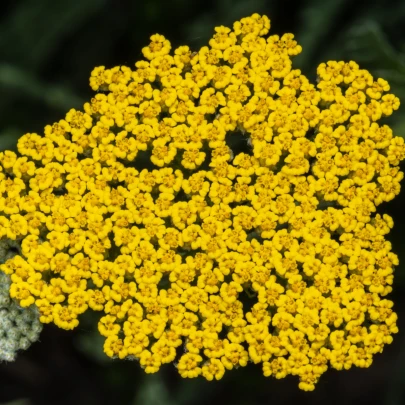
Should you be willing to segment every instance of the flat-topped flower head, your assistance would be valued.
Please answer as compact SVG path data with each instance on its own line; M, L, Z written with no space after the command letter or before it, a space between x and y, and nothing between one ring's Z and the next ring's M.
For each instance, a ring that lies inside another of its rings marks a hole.
M15 244L18 255L5 256L0 268L10 279L6 291L21 307L38 314L39 321L70 330L76 328L84 311L101 311L98 330L105 338L104 351L109 358L138 359L146 373L154 373L167 363L174 363L183 378L221 379L225 372L251 363L262 368L264 375L282 379L290 374L298 376L300 389L311 390L329 366L338 370L368 366L398 330L390 294L398 259L386 237L393 225L392 217L378 214L378 206L398 196L403 175L398 166L405 157L405 143L381 119L390 116L400 105L385 79L376 78L353 61L329 61L319 65L314 85L290 61L303 50L292 34L268 36L270 20L255 13L234 23L233 28L218 26L207 46L195 51L184 45L172 50L170 42L160 34L151 35L150 44L141 50L144 57L132 67L94 68L89 84L97 93L81 110L71 109L61 121L45 127L44 135L27 133L17 143L18 152L0 152L0 243ZM0 347L0 358L10 347L10 339ZM0 322L7 324L9 316L0 315Z

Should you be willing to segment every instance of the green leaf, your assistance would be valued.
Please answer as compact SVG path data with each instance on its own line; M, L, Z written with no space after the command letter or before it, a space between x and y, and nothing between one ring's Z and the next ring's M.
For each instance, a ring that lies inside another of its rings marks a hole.
M29 67L30 71L36 70L49 61L48 55L57 49L63 39L75 30L91 15L95 13L105 5L106 0L93 0L60 2L52 0L28 0L17 4L14 11L1 26L0 34L0 53L3 60L12 60L21 65Z
M30 405L33 403L29 400L27 399L17 399L19 400L11 401L13 402L1 403L0 405Z
M8 127L0 133L0 151L9 150L16 150L16 139L20 136L22 131L16 128L12 127Z
M303 48L303 52L294 60L294 64L305 70L312 69L313 67L313 59L318 48L320 48L325 37L329 36L333 25L330 24L339 12L350 0L337 0L333 1L317 0L308 1L308 6L303 9L301 16L301 21L300 28L295 34L298 41Z
M22 69L10 64L2 63L0 65L0 87L13 89L12 90L20 93L24 96L28 96L44 103L55 109L59 109L63 111L69 110L71 108L78 107L83 103L82 99L74 94L67 88L60 86L52 85L43 83L33 75ZM8 100L3 100L7 102Z
M158 373L149 375L145 378L144 382L141 386L134 400L133 405L180 405L172 401L169 397L169 393L164 383L161 373Z
M379 69L383 69L387 72L391 72L398 75L398 77L405 81L405 55L397 52L389 42L380 27L376 22L368 21L361 24L357 24L347 33L346 50L358 63L365 63L369 64L374 63Z

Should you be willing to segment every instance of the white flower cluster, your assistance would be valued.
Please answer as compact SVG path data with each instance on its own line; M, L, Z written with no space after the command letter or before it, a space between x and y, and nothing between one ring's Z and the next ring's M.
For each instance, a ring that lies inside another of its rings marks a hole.
M18 350L27 350L33 342L37 341L42 330L42 325L39 320L39 313L36 307L32 306L28 308L20 308L15 301L10 298L9 294L10 282L10 277L0 271L0 361L14 361ZM19 250L19 246L14 246L15 242L2 240L0 243L0 264L14 255L13 249Z

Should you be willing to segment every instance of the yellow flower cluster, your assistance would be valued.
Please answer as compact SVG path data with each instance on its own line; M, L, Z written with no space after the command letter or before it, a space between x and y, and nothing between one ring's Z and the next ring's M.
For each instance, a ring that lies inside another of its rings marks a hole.
M376 206L397 196L403 175L398 166L405 156L404 140L378 121L400 107L387 82L360 68L355 62L330 61L319 66L316 86L292 66L291 58L302 51L292 34L267 36L271 24L267 17L256 14L236 22L232 29L218 26L208 45L193 53L186 45L172 51L170 42L161 35L152 35L150 44L141 51L146 59L130 67L96 68L91 74L90 85L97 93L81 112L72 108L62 120L46 127L43 136L31 132L18 139L18 154L8 151L0 153L0 237L21 242L21 253L0 266L11 278L10 295L24 307L34 304L39 308L42 322L73 330L79 323L78 316L89 309L103 312L97 329L105 339L104 351L109 357L136 358L147 373L156 373L163 364L174 362L181 376L220 379L226 371L253 363L261 365L265 376L284 377L290 374L299 376L299 388L310 391L327 368L367 367L398 330L392 301L385 298L392 291L393 269L399 262L385 237L394 223L389 216L376 214Z

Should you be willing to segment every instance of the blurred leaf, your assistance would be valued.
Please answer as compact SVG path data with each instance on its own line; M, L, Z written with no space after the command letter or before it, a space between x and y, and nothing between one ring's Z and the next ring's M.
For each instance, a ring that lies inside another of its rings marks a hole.
M15 401L5 403L1 403L0 405L30 405L33 403L27 399L20 399Z
M103 350L104 338L100 335L98 331L93 329L84 334L79 335L75 341L76 347L83 353L94 361L100 364L104 364L109 363L112 361L108 356L106 356Z
M21 131L17 128L11 127L9 127L0 132L0 151L7 150L16 150L16 139L21 135Z
M0 86L7 88L10 88L23 94L23 96L28 96L41 101L53 108L64 111L82 105L83 100L75 95L67 88L60 86L52 85L43 83L34 76L23 70L15 66L4 63L0 63Z
M396 120L398 121L391 125L395 136L400 136L405 138L405 118L402 113L402 119ZM403 275L405 276L405 274ZM403 278L405 279L405 277Z
M172 401L169 396L169 393L165 385L160 372L156 374L152 374L147 376L144 381L134 400L133 405L180 405Z
M214 32L214 27L219 25L232 26L233 22L241 18L246 17L254 13L264 13L271 17L269 10L274 3L266 4L266 0L233 1L235 0L221 0L213 3L215 8L214 12L207 13L202 12L197 18L190 23L188 23L187 31L188 35L187 41L194 50L201 46L205 45L207 41Z
M87 19L89 15L94 13L104 5L107 0L97 0L75 1L60 2L52 0L27 0L18 4L12 14L1 27L0 34L0 54L5 58L17 61L22 65L29 66L30 70L33 71L48 61L47 56L55 50L59 45L62 38L77 29L77 26ZM45 21L48 23L38 25L38 21ZM46 19L42 18L46 14ZM27 31L30 35L26 35Z
M113 363L112 359L105 355L103 348L105 339L94 326L97 324L100 318L100 314L95 312L86 312L85 314L81 315L80 324L81 333L76 335L74 341L76 348L99 364Z
M364 21L366 22L356 24L347 34L348 41L346 43L346 48L349 53L356 57L356 61L360 63L377 63L379 67L389 70L395 71L402 75L405 75L405 56L396 51L387 39L379 25L374 21Z
M350 0L336 0L332 1L318 0L311 0L301 13L301 21L300 28L296 34L296 38L303 48L303 52L297 57L296 62L301 67L304 69L308 69L313 63L313 57L316 51L324 40L334 28L331 23L340 11Z

